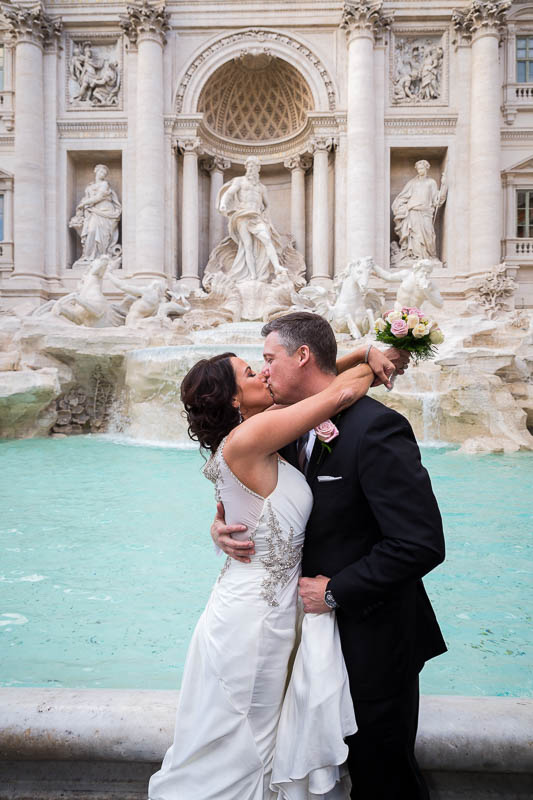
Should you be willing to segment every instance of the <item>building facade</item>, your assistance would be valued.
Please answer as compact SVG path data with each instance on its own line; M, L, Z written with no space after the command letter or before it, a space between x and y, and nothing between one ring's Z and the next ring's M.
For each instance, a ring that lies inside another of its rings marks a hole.
M275 228L294 237L296 249L305 256L309 281L325 285L350 261L370 254L382 267L396 269L399 239L391 204L415 173L415 162L425 160L438 187L446 187L430 221L435 233L437 257L434 275L445 298L460 301L470 278L504 261L517 282L515 306L533 307L533 0L246 0L180 0L125 2L106 0L50 0L2 4L0 45L0 302L4 308L24 300L36 305L71 291L81 276L82 240L73 220L97 164L107 166L107 180L122 210L113 245L122 256L122 275L140 280L156 277L198 288L212 248L225 236L225 219L216 210L216 197L223 183L242 173L247 156L258 156Z

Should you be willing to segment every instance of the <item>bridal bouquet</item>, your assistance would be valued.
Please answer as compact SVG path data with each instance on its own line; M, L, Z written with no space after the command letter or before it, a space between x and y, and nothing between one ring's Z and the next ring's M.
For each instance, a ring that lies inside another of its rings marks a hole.
M436 322L429 319L424 312L417 308L402 307L388 312L381 317L375 320L376 339L396 348L405 350L410 352L415 363L422 360L433 358L437 352L436 346L444 341L444 335Z

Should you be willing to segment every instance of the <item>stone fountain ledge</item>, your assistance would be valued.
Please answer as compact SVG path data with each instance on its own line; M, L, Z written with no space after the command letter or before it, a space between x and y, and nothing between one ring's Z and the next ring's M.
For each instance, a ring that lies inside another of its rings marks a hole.
M0 688L0 773L0 800L51 800L60 797L66 800L124 800L145 798L148 778L158 767L172 739L178 691L31 689ZM422 696L417 756L430 784L433 800L486 800L497 797L501 800L527 800L533 795L533 699L492 697Z
M138 441L188 443L178 391L183 377L197 359L227 350L235 351L257 368L262 364L261 322L224 324L186 334L164 328L81 328L65 322L26 317L0 316L0 437L18 438L105 430L106 420L118 420L117 430ZM391 394L380 388L371 391L375 398L408 417L419 441L460 445L464 454L533 450L533 316L528 313L489 321L480 315L463 317L443 314L441 322L446 338L435 360L412 368L398 380ZM347 335L340 335L339 350L345 352L357 344ZM107 388L96 404L95 373L99 375Z

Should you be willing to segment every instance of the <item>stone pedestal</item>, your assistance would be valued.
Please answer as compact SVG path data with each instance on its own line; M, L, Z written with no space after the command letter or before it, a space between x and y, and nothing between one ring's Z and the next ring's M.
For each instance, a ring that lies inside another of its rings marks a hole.
M375 256L376 216L376 169L375 112L374 42L376 34L390 26L390 21L383 16L380 3L357 0L357 2L345 2L342 24L348 35L348 60L347 161L347 260L353 260L366 256Z
M165 141L163 111L163 48L165 44L165 32L168 28L168 16L163 5L153 6L145 0L137 6L128 6L128 15L121 18L121 25L131 42L137 46L136 149L136 235L135 276L165 276L164 264L165 218L165 197L163 189L165 182Z

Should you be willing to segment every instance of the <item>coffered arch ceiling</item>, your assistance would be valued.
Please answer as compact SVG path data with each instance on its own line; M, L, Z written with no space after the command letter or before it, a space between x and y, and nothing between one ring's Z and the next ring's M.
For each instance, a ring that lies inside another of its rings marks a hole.
M212 74L202 89L198 104L198 111L204 114L203 123L213 134L228 139L255 142L284 139L293 136L305 126L308 112L313 110L314 106L311 89L300 72L292 65L280 58L264 53L255 55L247 53L225 63Z

